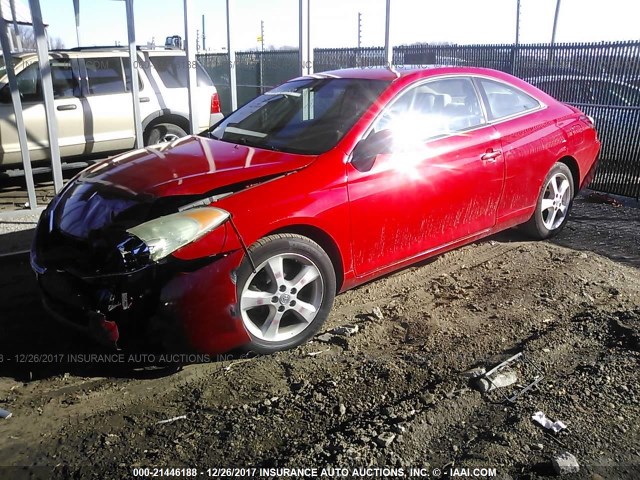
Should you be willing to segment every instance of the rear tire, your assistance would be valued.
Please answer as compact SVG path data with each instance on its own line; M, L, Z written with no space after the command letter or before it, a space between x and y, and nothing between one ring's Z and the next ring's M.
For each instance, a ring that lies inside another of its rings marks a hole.
M237 279L238 311L250 339L244 350L264 354L292 348L309 340L322 326L332 307L336 290L336 277L331 260L320 246L307 237L294 234L277 234L263 238L248 249L256 268L255 274L248 258L244 259L238 270Z
M153 126L149 131L147 137L146 145L152 145L170 142L187 135L187 133L180 127L174 124L168 123L162 123Z
M566 225L573 202L575 191L573 176L568 166L563 163L557 162L547 174L537 201L534 214L522 228L526 233L536 239L544 239L551 238L558 234Z

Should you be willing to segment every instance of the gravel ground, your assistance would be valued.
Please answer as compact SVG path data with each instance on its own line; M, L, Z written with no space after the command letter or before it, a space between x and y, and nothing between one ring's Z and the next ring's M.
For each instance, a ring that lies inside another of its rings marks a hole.
M0 478L132 478L136 467L197 468L198 477L241 478L234 472L207 470L225 467L257 469L252 477L291 478L285 468L317 468L317 476L352 478L362 474L381 477L445 475L509 479L537 479L557 475L551 460L568 451L579 464L579 472L562 474L564 478L640 479L640 369L640 210L634 202L619 206L579 198L566 230L553 242L529 242L516 231L503 233L340 295L322 334L310 343L294 350L260 358L225 357L172 369L133 368L125 363L68 361L104 352L76 334L52 324L39 306L36 287L26 257L0 261L3 266L0 367L0 406L14 413L12 418L0 421ZM519 380L514 384L482 395L464 373L478 367L490 368L521 351L526 359L510 368ZM567 426L557 434L533 422L532 415L539 411ZM510 405L503 399L538 376L544 378ZM314 472L306 470L296 477L312 477ZM496 477L477 469L496 469Z

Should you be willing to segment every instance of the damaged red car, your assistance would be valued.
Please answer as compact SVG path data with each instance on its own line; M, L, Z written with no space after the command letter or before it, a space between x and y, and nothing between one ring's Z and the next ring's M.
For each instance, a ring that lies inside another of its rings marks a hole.
M221 353L239 347L263 353L294 347L313 337L329 314L336 294L413 263L517 225L539 240L553 236L565 226L575 193L592 179L600 146L592 120L573 107L561 103L523 81L498 71L475 68L438 67L423 69L353 69L327 72L294 79L251 101L206 132L115 156L92 166L71 180L41 215L30 259L47 308L53 315L89 331L112 346L125 347L138 340L185 345L202 352Z

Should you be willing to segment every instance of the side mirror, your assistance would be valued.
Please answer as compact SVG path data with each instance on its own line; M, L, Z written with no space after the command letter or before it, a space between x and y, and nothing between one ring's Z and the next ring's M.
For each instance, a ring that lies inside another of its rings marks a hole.
M358 171L369 171L373 166L376 156L380 154L393 153L393 138L391 130L382 130L371 134L366 138L362 139L356 146L353 152L351 163Z

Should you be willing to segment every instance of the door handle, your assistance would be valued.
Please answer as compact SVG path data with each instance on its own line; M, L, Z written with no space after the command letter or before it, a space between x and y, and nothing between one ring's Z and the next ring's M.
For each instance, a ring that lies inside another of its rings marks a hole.
M483 162L491 163L495 163L496 162L496 158L501 155L502 152L499 150L490 150L485 153L480 157Z
M140 103L145 103L150 102L150 98L148 97L140 97L139 99Z
M74 110L78 107L74 104L64 104L66 105L61 105L57 106L57 110L62 111L70 110Z

